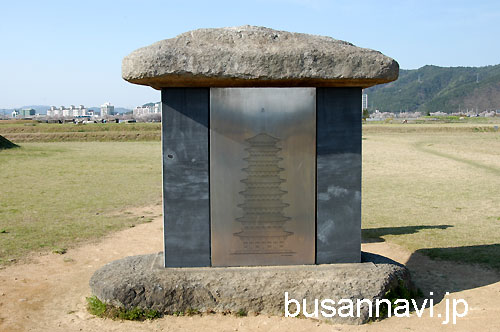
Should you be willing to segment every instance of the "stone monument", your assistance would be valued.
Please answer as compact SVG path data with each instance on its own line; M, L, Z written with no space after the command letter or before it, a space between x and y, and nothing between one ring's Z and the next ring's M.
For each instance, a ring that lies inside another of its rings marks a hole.
M268 274L278 283L257 296L276 300L270 307L258 306L252 310L276 311L281 301L268 292L286 285L295 289L294 279L286 275L293 271L301 278L315 273L315 264L361 263L361 93L363 88L397 79L399 70L397 62L379 52L328 37L278 31L262 27L243 26L227 28L194 30L134 51L123 59L122 76L127 81L161 90L162 110L163 190L164 214L164 244L163 265L171 269L158 270L158 256L141 259L137 258L114 264L128 271L139 271L129 265L155 266L153 276L137 275L136 286L145 289L141 282L166 278L162 290L184 279L189 296L181 292L175 300L164 294L159 296L152 288L131 299L114 292L125 284L111 288L99 280L124 278L108 266L92 277L93 292L101 298L123 306L151 304L166 312L188 305L224 310L236 306L234 290L224 295L230 303L222 301L214 287L213 280L221 280L218 290L238 282L239 287L262 290ZM263 284L246 284L231 267L280 265L248 271L247 276L264 273ZM392 270L373 294L384 294L396 275L406 275L404 271L390 264ZM322 265L316 276L342 276L342 265ZM373 271L362 263L349 267L354 279L358 269L364 269L367 276ZM305 265L301 270L287 270L283 265ZM180 267L209 267L203 270L175 269ZM324 289L339 292L334 283ZM256 302L248 301L240 294L244 306ZM204 279L203 285L194 281Z
M162 92L163 139L163 179L165 238L165 266L173 267L311 264L360 262L361 196L361 89L398 78L399 67L396 61L376 51L360 48L346 42L327 37L279 31L261 27L243 26L218 29L202 29L191 31L134 51L123 60L123 78L132 83L150 86ZM266 148L251 143L258 138L271 137L275 146ZM242 241L253 248L245 255L240 247ZM265 155L258 151L249 156L259 146L273 152ZM287 242L287 250L276 250L275 245L284 246ZM270 164L247 164L259 160Z

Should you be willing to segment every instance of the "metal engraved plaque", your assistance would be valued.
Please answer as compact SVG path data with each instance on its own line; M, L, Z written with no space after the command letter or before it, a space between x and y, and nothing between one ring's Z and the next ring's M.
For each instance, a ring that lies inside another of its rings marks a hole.
M210 88L210 170L211 224L211 254L212 266L285 265L315 263L315 224L316 90L312 88Z

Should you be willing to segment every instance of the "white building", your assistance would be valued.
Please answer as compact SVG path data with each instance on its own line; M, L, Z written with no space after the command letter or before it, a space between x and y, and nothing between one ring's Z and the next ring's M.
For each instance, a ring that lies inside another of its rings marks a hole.
M79 107L76 107L73 105L70 106L70 110L71 112L73 117L85 116L88 115L87 112L87 110L83 105L79 105Z
M157 114L161 113L161 103L155 103L154 105L150 105L138 106L133 109L133 116L136 117L146 116L152 114Z
M368 95L366 94L362 94L362 110L368 109Z
M52 117L56 116L55 114L56 108L55 106L51 106L49 110L47 110L46 115L47 113L47 117Z
M56 106L51 106L49 110L47 110L47 117L75 117L88 116L88 110L83 106L85 105L80 105L76 108L73 104L68 108L64 107L66 106L61 106L58 108L54 107Z
M101 106L101 116L102 118L113 115L115 114L114 110L114 106L109 102L107 102L102 105Z

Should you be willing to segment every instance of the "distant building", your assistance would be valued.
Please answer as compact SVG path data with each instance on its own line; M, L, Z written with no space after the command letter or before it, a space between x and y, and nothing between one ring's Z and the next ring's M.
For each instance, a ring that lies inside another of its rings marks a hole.
M112 105L108 102L107 102L102 105L101 106L101 117L111 116L115 114L114 110L114 106Z
M398 118L405 119L417 119L421 117L423 113L419 112L402 112L398 113L388 112L380 112L379 110L375 110L374 112L370 114L370 119L373 120L381 120Z
M36 114L36 113L35 109L23 109L22 111L21 109L21 115L24 117L28 117L37 115Z
M367 109L368 109L368 95L366 94L362 94L362 110Z
M480 117L494 117L496 116L496 112L493 110L489 111L484 111L480 113L479 114Z
M12 117L15 118L24 118L31 117L36 115L36 111L33 109L24 109L20 110L14 110L12 113Z
M79 105L78 107L75 107L73 104L72 106L71 104L70 109L72 112L72 116L74 117L85 116L89 115L87 114L87 110L83 105Z
M429 115L432 116L447 116L448 114L444 112L438 111L436 112L429 112Z
M49 110L48 109L46 113L47 117L52 117L56 116L55 114L56 108L55 106L51 106Z
M136 117L146 116L152 114L160 114L161 112L161 103L156 103L153 105L148 105L138 106L133 109L133 116Z
M47 110L47 117L81 117L88 116L88 110L83 106L85 105L80 105L76 108L73 104L69 106L71 107L67 108L65 106L61 106L58 108L54 107L56 106L51 106L49 110Z

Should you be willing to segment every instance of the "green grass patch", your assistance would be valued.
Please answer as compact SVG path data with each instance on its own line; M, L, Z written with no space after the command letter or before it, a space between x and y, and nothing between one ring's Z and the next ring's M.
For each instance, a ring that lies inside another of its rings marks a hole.
M391 304L391 312L394 312L394 309L399 305L395 302L398 300L407 300L410 304L412 299L416 300L424 297L423 292L419 289L414 289L408 288L403 280L399 279L397 286L392 288L384 294L383 299L389 300ZM388 317L388 309L386 305L380 305L380 310L379 317L373 316L374 320L382 319ZM409 308L412 308L411 304Z
M454 122L458 122L461 121L466 122L466 118L464 117L448 115L444 116L423 116L422 119L424 120L429 119L433 120L437 120L444 123Z
M126 320L130 320L141 321L153 319L161 317L161 313L155 310L135 308L131 309L126 309L112 306L102 302L96 296L86 297L87 303L87 309L91 314L101 318L105 318Z
M500 244L492 244L488 245L465 246L461 247L438 248L422 249L417 251L434 259L445 260L473 264L481 264L495 269L500 270Z
M175 311L171 313L174 316L180 317L181 316L191 316L200 315L202 314L198 309L194 308L189 308L184 311Z
M107 305L101 301L95 296L91 296L86 298L87 302L87 308L89 312L93 315L100 317L104 317L105 314L107 310Z
M151 220L132 215L118 213L126 207L161 204L161 150L159 142L70 142L66 143L26 143L19 149L2 150L0 154L0 229L6 232L0 234L0 259L5 263L12 259L17 259L32 251L49 251L60 248L68 249L83 241L98 239L108 233Z
M240 309L234 314L238 317L246 317L248 314L246 310L244 309Z
M194 308L188 308L185 313L187 315L185 316L189 316L200 315L201 314L199 310Z

